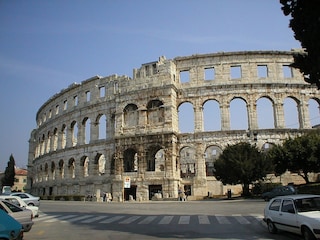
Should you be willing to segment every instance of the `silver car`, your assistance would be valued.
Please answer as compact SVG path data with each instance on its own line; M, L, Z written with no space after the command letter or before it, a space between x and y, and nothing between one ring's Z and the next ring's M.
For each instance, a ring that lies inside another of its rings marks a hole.
M288 231L297 234L302 235L305 240L311 240L320 239L320 195L301 195L297 195L281 196L273 198L266 206L264 212L264 220L267 224L269 232L272 233L277 233L278 230Z
M0 209L1 209L7 213L19 222L22 226L24 232L26 232L30 231L33 225L32 216L33 215L31 210L21 208L5 200L1 199L0 200Z
M30 205L33 206L38 206L39 208L40 202L40 197L37 197L32 195L28 193L20 192L17 192L9 194L12 196L17 196L21 198L26 204L30 206Z

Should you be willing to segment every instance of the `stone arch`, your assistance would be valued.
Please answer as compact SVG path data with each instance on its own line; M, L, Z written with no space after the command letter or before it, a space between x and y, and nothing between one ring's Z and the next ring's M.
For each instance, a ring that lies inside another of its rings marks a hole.
M186 102L182 102L178 107L178 111L179 127L179 131L182 133L193 133L195 128L194 117L194 107L192 103L188 101L184 101Z
M124 108L123 112L124 116L124 126L129 127L134 127L138 125L139 120L138 109L137 105L133 104L129 104Z
M130 149L126 149L123 154L123 166L124 172L137 172L138 168L138 156L136 150L132 149L134 148L128 148Z
M49 177L49 168L48 163L45 163L44 171L45 181L48 181Z
M61 179L64 179L64 163L63 159L60 159L58 164L59 168L59 175Z
M314 98L310 98L308 102L309 112L310 126L314 127L320 125L320 99L318 98L312 97Z
M51 172L52 180L55 180L56 170L55 162L53 160L51 163Z
M58 147L58 129L56 128L54 128L53 135L53 151L56 151Z
M50 153L51 149L51 132L49 131L48 130L47 135L46 148L45 153Z
M256 102L257 107L256 112L257 112L258 126L259 129L270 129L275 127L275 123L274 108L273 109L274 104L273 100L270 97L266 96L261 96Z
M185 178L194 177L196 174L196 163L197 161L195 157L196 155L196 151L193 147L187 146L185 147L183 147L180 151L180 174L181 178Z
M234 97L230 102L230 117L231 115L230 122L231 120L230 125L231 130L237 130L248 129L249 127L248 122L249 120L248 115L247 102L244 98L240 97ZM237 121L240 119L241 119L241 121Z
M296 128L294 129L300 128L301 124L301 122L299 118L299 108L300 100L299 100L295 97L291 96L287 96L284 100L283 102L284 106L283 105L284 110L284 114L285 126L287 128Z
M203 123L204 128L204 131L220 131L221 129L221 119L220 104L218 100L213 99L209 99L205 101L203 105L203 119L204 125Z
M45 134L42 134L41 143L41 151L40 155L44 155L45 153Z
M147 164L147 171L155 171L160 169L163 168L159 165L161 165L160 161L162 160L163 161L164 156L158 151L163 150L161 146L157 145L153 145L148 148L146 156ZM164 168L164 165L163 166ZM158 166L158 169L157 168Z
M91 127L91 123L90 118L86 117L85 118L84 117L82 121L83 131L83 140L84 144L89 144L90 142Z
M88 156L83 156L80 160L80 166L82 171L81 172L83 173L83 177L88 177L89 175L89 160Z
M215 162L219 157L222 152L222 150L219 146L213 145L209 146L208 146L205 151L205 158L206 172L206 176L214 176L214 170L215 172L214 164Z
M64 149L66 148L66 141L67 133L66 131L67 129L65 124L63 124L61 128L61 148Z
M99 114L96 119L96 121L98 125L98 139L106 139L107 137L107 120L106 115L102 114Z
M147 107L147 123L150 124L154 124L163 123L165 120L165 116L164 111L163 102L157 99L156 99L148 102Z
M102 153L97 153L96 157L95 158L95 167L96 171L99 176L105 174L105 168L106 162L105 155L101 154Z
M261 150L261 152L266 152L270 150L274 145L275 147L275 144L274 143L266 142L262 145Z
M70 125L71 142L71 145L72 147L77 145L78 139L77 140L78 134L78 126L76 121L72 121Z
M70 158L68 162L68 172L69 178L75 178L75 160L74 158Z

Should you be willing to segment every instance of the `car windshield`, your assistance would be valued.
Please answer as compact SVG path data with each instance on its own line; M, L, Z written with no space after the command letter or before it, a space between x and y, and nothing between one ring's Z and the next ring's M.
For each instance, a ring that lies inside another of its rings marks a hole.
M295 200L295 205L298 212L305 212L316 211L320 211L320 197L311 197L313 198L309 198L299 199Z

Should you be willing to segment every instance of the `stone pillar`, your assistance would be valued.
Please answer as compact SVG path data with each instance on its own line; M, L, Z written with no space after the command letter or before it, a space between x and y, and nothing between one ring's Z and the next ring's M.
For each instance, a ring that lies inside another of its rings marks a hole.
M258 129L257 114L257 112L256 103L249 103L247 104L248 120L248 129Z
M305 101L301 101L301 102L298 106L299 121L300 125L300 129L309 128L311 128L310 118L309 109L309 104L304 102Z
M205 158L204 157L203 143L197 143L196 146L196 156L195 154L196 162L196 170L197 168L196 176L199 178L205 178L206 176Z
M195 105L194 110L195 118L194 116L195 126L195 132L203 132L203 107L198 104L200 103L196 103L196 107Z
M73 136L73 129L71 127L67 127L67 131L66 142L66 147L68 148L73 146L72 140Z
M106 138L108 139L112 139L114 136L115 120L110 114L106 116L107 125L106 126L107 129L106 130L107 133L105 134L107 135Z
M81 122L81 124L78 124L78 137L77 135L78 143L76 144L81 145L85 144L85 124L84 126Z
M274 107L273 105L274 111L274 117L275 121L274 124L275 128L283 128L285 127L284 118L284 114L283 103L274 103Z
M222 103L221 105L220 103L221 119L221 129L222 131L229 130L230 130L230 112L229 107L230 105L226 103Z
M93 141L98 140L99 132L99 123L95 122L91 122L90 137L90 141Z

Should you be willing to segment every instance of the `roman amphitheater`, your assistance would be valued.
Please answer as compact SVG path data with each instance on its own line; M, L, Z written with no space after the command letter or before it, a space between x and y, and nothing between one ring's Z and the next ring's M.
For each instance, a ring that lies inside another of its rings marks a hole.
M31 193L41 196L96 196L98 200L103 193L107 193L115 201L133 200L148 201L155 197L166 199L177 198L179 188L184 188L190 195L190 199L198 199L210 195L222 195L230 188L237 192L236 186L225 186L214 178L214 162L226 146L241 142L248 142L256 145L260 150L265 150L274 144L278 144L290 136L295 137L305 132L313 130L310 119L309 102L314 101L320 106L320 92L317 88L306 83L298 70L288 67L293 60L293 51L269 51L223 52L179 57L169 60L161 56L158 61L142 64L140 68L133 70L133 77L113 75L105 77L95 76L80 83L74 83L48 99L39 109L36 116L37 128L32 131L29 142L28 171L28 187ZM298 123L296 128L286 127L284 101L289 98L295 103ZM262 98L271 109L269 116L272 123L269 127L260 126L258 110ZM236 100L242 102L245 110L245 117L230 114L231 104ZM233 120L245 122L245 126L239 129L231 124ZM185 106L191 106L190 115L182 115ZM218 109L217 114L206 119L214 110L209 107L214 106ZM191 126L192 131L182 131L183 126Z

